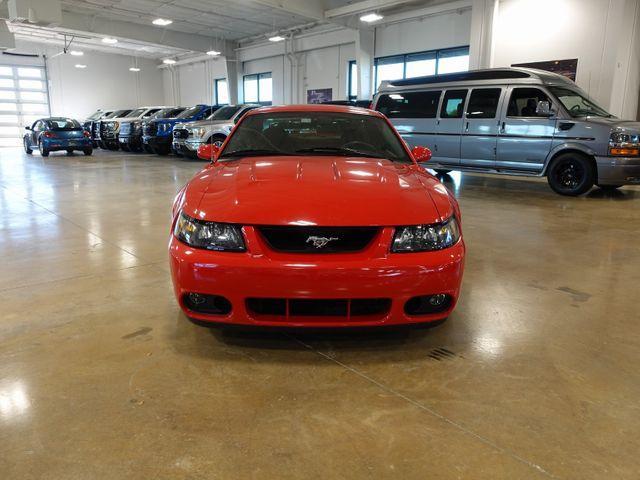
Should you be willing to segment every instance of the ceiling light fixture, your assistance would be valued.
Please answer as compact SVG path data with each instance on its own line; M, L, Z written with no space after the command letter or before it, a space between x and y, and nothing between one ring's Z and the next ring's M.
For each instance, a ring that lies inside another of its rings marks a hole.
M169 19L157 18L152 21L152 24L159 26L165 26L169 25L173 23L173 21Z
M116 38L110 37L104 37L103 39L102 37L102 42L106 44L114 44L118 43L118 40Z
M217 56L221 54L221 52L213 50L209 50L211 51L207 51L206 54L210 56Z
M130 66L129 71L134 72L140 72L141 70L140 68L136 67L131 67Z
M84 54L84 52L83 51L71 50L69 53L73 56L83 56Z
M360 20L364 22L369 23L375 22L384 18L383 16L376 13L370 13L360 17Z
M277 42L284 41L285 39L285 37L278 35L274 35L276 36L269 37L268 40L272 42Z
M75 68L81 69L85 69L87 66L83 64L77 64L76 63Z
M172 59L165 59L164 58L163 63L168 65L172 65L176 63L176 60Z

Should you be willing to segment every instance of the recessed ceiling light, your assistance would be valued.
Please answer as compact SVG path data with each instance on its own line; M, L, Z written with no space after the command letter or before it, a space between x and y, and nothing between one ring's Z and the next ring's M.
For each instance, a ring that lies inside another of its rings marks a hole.
M139 68L135 67L131 67L130 66L129 71L134 72L139 72L142 70Z
M172 23L173 23L173 21L169 19L157 18L152 21L153 24L159 26L166 26Z
M209 50L211 51L207 51L206 54L212 56L217 56L221 54L221 52L213 50Z
M176 63L176 60L172 59L164 59L163 62L164 64L171 65Z
M77 64L76 63L75 68L81 69L85 69L87 66L83 64Z
M360 20L364 22L371 23L382 19L383 17L384 16L374 13L369 13L371 14L367 14L360 17Z
M118 40L114 38L110 37L104 37L103 39L102 37L102 42L106 44L114 44L118 43Z
M285 38L279 35L277 35L270 37L268 40L272 42L279 42L285 40Z
M69 52L72 56L83 56L84 54L84 52L75 50L73 50Z

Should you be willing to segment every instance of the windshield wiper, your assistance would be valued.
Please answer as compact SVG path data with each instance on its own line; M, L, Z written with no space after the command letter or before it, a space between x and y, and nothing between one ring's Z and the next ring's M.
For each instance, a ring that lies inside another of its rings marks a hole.
M258 156L286 155L291 155L293 154L277 150L261 149L246 149L244 150L238 150L229 152L225 152L220 158L245 156L243 157Z
M366 157L373 158L386 158L386 157L378 155L371 153L360 151L354 149L339 147L315 147L311 148L307 148L301 149L294 151L297 153L321 153L348 156Z

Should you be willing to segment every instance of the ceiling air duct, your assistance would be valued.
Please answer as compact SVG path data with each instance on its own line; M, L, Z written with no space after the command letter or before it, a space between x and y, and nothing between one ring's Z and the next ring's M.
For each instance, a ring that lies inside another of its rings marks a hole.
M62 22L62 10L60 0L8 0L9 22L16 24L29 24L44 27L54 27L59 26Z

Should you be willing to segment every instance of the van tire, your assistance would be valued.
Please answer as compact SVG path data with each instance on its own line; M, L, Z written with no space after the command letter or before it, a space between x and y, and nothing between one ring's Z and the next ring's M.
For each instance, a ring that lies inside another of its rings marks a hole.
M559 194L569 196L578 196L584 194L592 188L596 180L595 169L592 160L585 155L577 152L568 152L559 155L552 160L547 171L547 180L552 190Z
M434 169L435 172L440 175L445 175L451 172L451 170L447 169Z

